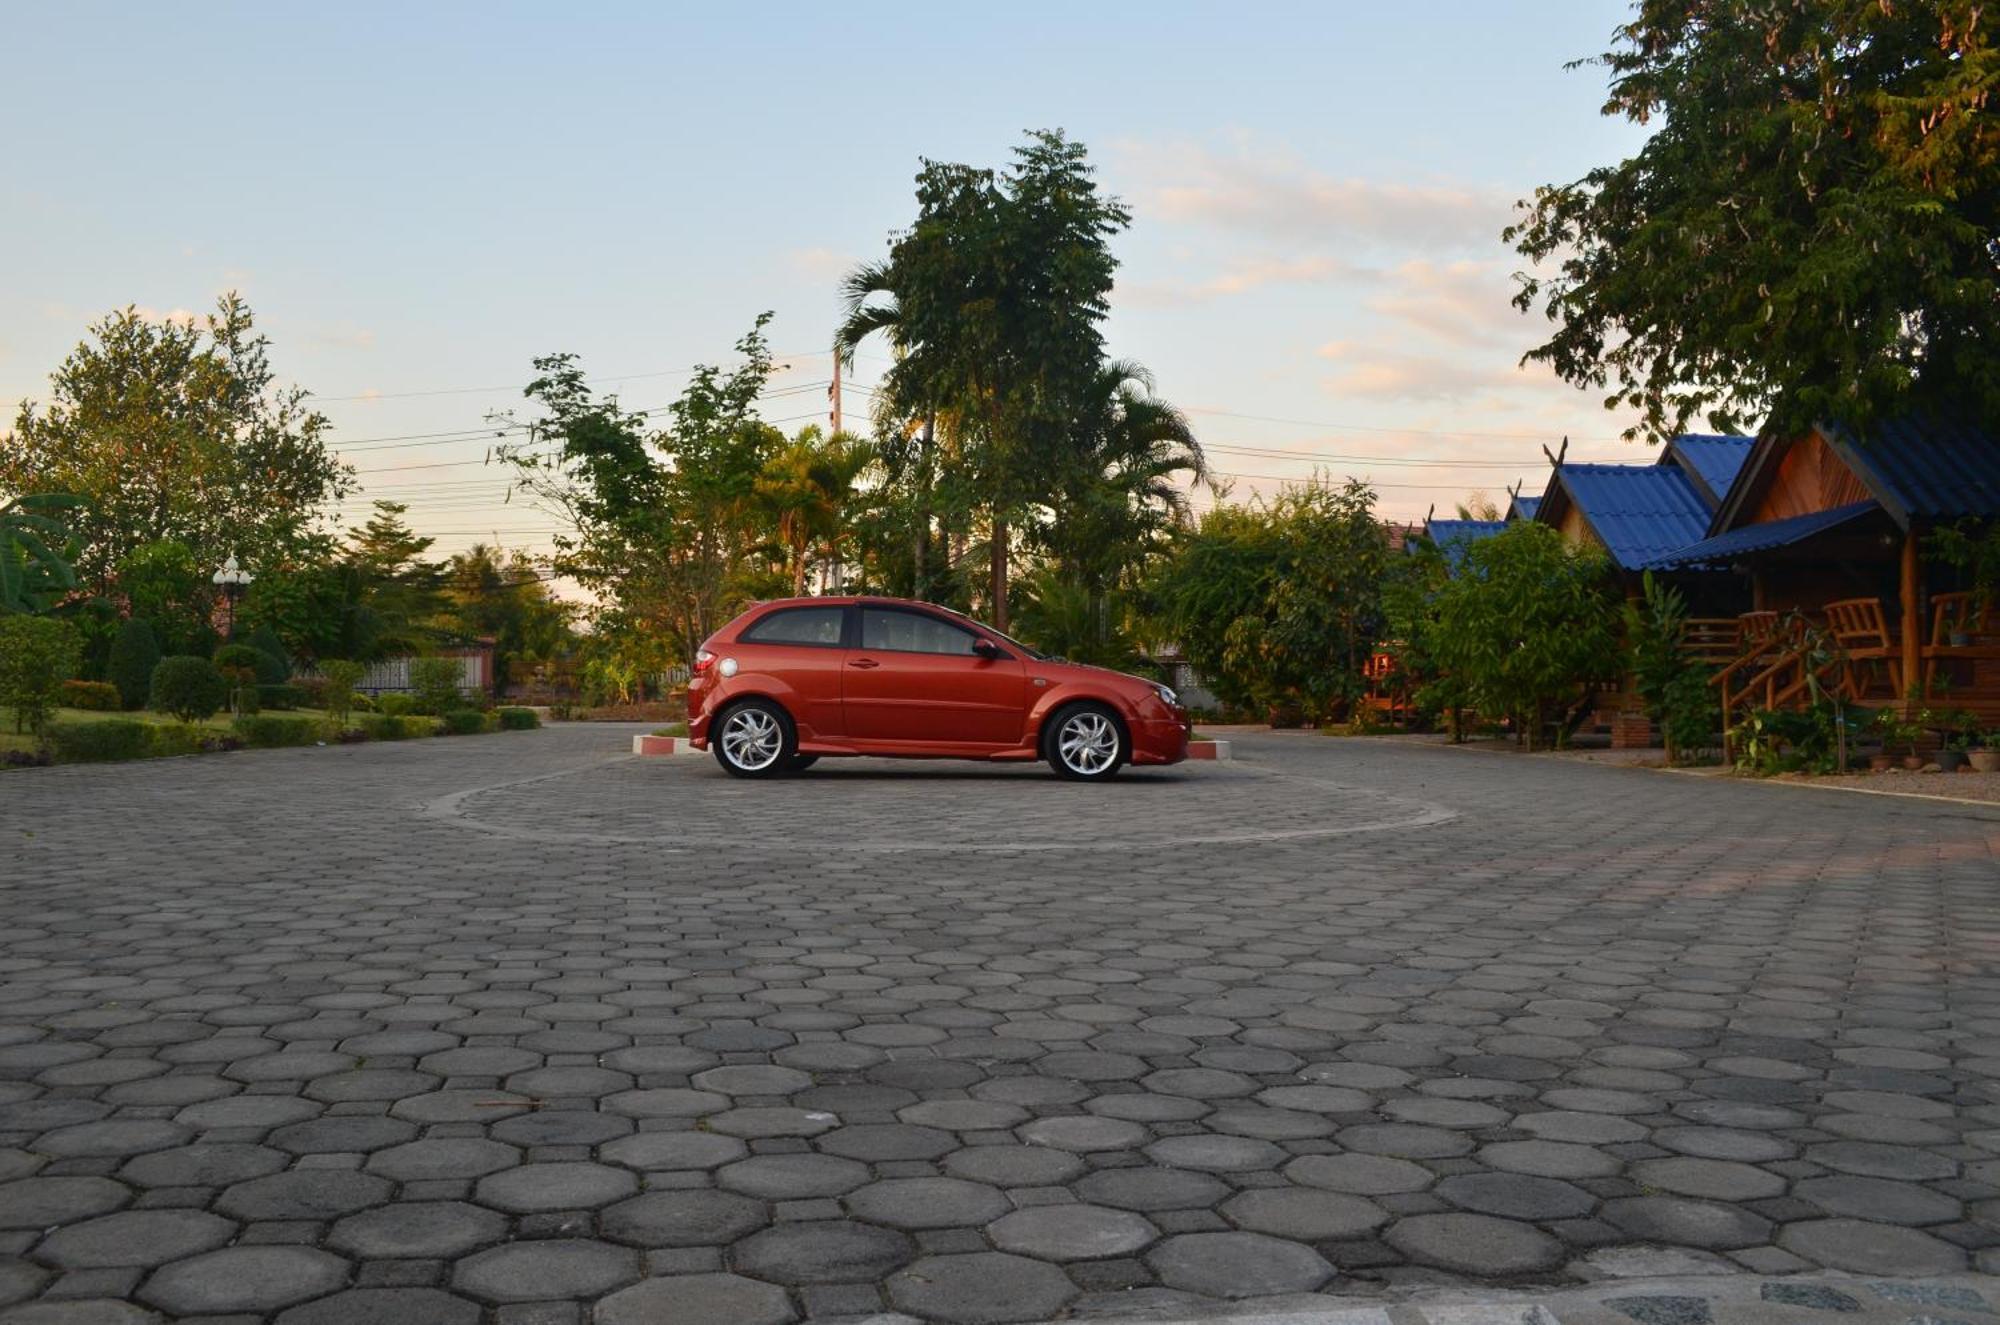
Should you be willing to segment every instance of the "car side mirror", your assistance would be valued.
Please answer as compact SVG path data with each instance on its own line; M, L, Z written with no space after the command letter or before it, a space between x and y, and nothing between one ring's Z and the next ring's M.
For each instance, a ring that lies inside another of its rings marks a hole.
M991 640L981 637L975 637L972 646L972 650L975 655L988 659L998 659L1005 656L1003 650Z

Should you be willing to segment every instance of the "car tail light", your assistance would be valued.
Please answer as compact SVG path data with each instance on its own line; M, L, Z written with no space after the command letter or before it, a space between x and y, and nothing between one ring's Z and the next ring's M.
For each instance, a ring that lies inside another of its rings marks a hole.
M707 673L712 667L717 656L705 649L700 649L694 657L692 669L693 673L698 675Z

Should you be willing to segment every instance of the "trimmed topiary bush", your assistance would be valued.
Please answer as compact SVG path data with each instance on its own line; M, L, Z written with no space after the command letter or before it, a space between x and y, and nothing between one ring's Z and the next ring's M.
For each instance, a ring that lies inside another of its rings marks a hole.
M248 644L259 656L257 683L261 686L283 685L291 676L291 666L288 653L276 634L268 625L260 625L248 638Z
M123 704L121 694L116 686L108 682L88 681L73 679L62 682L60 690L60 704L64 707L88 711L113 712L122 710Z
M355 726L368 734L369 739L387 741L411 739L437 734L437 725L434 720L422 715L355 714Z
M107 668L110 680L120 692L125 709L144 708L148 702L152 673L162 656L151 622L135 617L123 622L111 646Z
M154 709L170 714L186 722L204 721L223 708L228 698L228 682L216 665L208 659L186 655L163 658L155 669L151 681L149 702Z
M536 730L541 725L538 714L531 708L509 706L496 710L497 721L500 730Z
M155 725L138 719L115 718L88 722L59 722L51 724L47 731L47 738L58 762L95 762L143 758L153 753L152 733Z
M469 708L461 708L448 711L443 716L445 733L451 735L477 734L488 730L486 716L481 710Z
M316 717L272 714L239 716L232 725L232 730L246 746L253 748L272 748L315 744L324 737L324 722Z

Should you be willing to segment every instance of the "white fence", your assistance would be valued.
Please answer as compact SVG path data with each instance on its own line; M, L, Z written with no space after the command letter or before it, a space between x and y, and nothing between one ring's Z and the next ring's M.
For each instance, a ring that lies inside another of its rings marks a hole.
M410 655L367 664L364 674L355 687L358 692L371 695L411 692L414 688L411 678L411 665L416 659ZM447 653L436 655L458 663L460 667L459 691L463 694L477 694L491 689L490 655L484 652L469 652L460 654ZM302 672L302 676L316 676L317 672Z

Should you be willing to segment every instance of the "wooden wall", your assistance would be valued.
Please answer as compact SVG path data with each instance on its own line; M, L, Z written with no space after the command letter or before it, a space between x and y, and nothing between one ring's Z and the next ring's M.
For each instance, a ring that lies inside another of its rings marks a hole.
M1754 524L1812 513L1868 499L1871 493L1815 431L1792 443L1780 459L1775 476L1771 478L1749 518L1738 524Z

